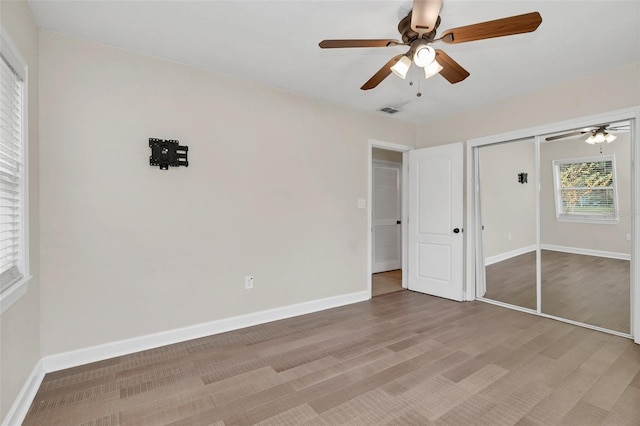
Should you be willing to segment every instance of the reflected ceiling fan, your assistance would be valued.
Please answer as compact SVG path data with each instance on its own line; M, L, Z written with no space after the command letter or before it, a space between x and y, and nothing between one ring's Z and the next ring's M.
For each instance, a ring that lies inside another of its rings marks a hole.
M324 40L318 44L322 49L333 48L348 48L409 46L409 50L404 54L394 56L360 88L364 90L373 89L392 73L404 79L412 63L424 69L426 79L438 73L452 84L458 83L469 76L469 72L441 50L432 48L430 44L437 41L453 44L536 31L542 20L538 11L446 30L440 37L436 39L436 31L442 21L439 15L443 0L413 0L413 9L397 26L402 38L402 42L392 39L350 39Z
M604 143L604 142L609 143L613 142L618 137L608 132L609 131L630 131L630 125L612 126L607 124L600 126L590 127L575 131L563 134L547 137L544 139L547 141L551 141L578 136L589 135L584 141L585 142L592 145Z

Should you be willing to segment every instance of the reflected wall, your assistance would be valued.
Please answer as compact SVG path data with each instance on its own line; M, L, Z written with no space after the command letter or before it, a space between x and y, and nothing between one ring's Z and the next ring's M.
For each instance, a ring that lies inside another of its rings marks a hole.
M486 291L484 297L525 308L536 310L536 180L536 157L535 138L479 147L479 170L482 235L482 248L485 267L485 285Z

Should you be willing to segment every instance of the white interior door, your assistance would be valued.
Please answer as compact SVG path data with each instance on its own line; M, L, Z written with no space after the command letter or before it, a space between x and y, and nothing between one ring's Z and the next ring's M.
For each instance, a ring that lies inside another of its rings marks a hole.
M374 162L372 171L373 177L372 224L372 273L401 269L401 228L400 224L401 216L401 163Z
M408 288L415 291L460 301L464 298L463 284L463 143L457 143L409 151L409 239Z

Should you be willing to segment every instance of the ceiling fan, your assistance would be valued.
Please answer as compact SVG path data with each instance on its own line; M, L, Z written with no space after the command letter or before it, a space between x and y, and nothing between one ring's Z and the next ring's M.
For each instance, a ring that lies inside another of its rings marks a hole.
M615 127L608 124L600 126L587 128L559 135L552 136L544 138L546 141L550 141L589 134L589 136L583 141L592 145L604 143L604 142L609 143L613 142L618 137L608 132L609 131L628 131L631 127L628 125L623 125Z
M458 83L469 76L469 72L441 50L432 48L430 44L437 41L453 44L536 31L543 20L538 12L534 12L475 24L446 30L438 39L435 34L442 20L439 15L443 0L413 0L413 9L397 26L402 38L402 42L392 39L350 39L324 40L319 43L320 48L344 48L410 46L405 54L396 55L379 69L361 88L361 90L373 89L392 73L404 79L412 63L424 69L426 79L438 73L452 84Z

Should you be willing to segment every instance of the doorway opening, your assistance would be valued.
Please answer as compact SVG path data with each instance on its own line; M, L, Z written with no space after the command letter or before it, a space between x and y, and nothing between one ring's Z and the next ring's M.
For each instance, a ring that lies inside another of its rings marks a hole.
M403 272L406 268L406 237L405 220L406 216L407 164L407 153L412 147L379 141L370 140L368 154L369 176L369 210L368 273L369 287L371 296L377 296L407 289L406 276Z
M402 283L402 257L403 245L401 229L402 219L402 170L403 156L401 152L373 147L372 152L372 187L371 210L372 230L372 256L371 260L372 270L371 282L372 290L372 297L403 290Z

